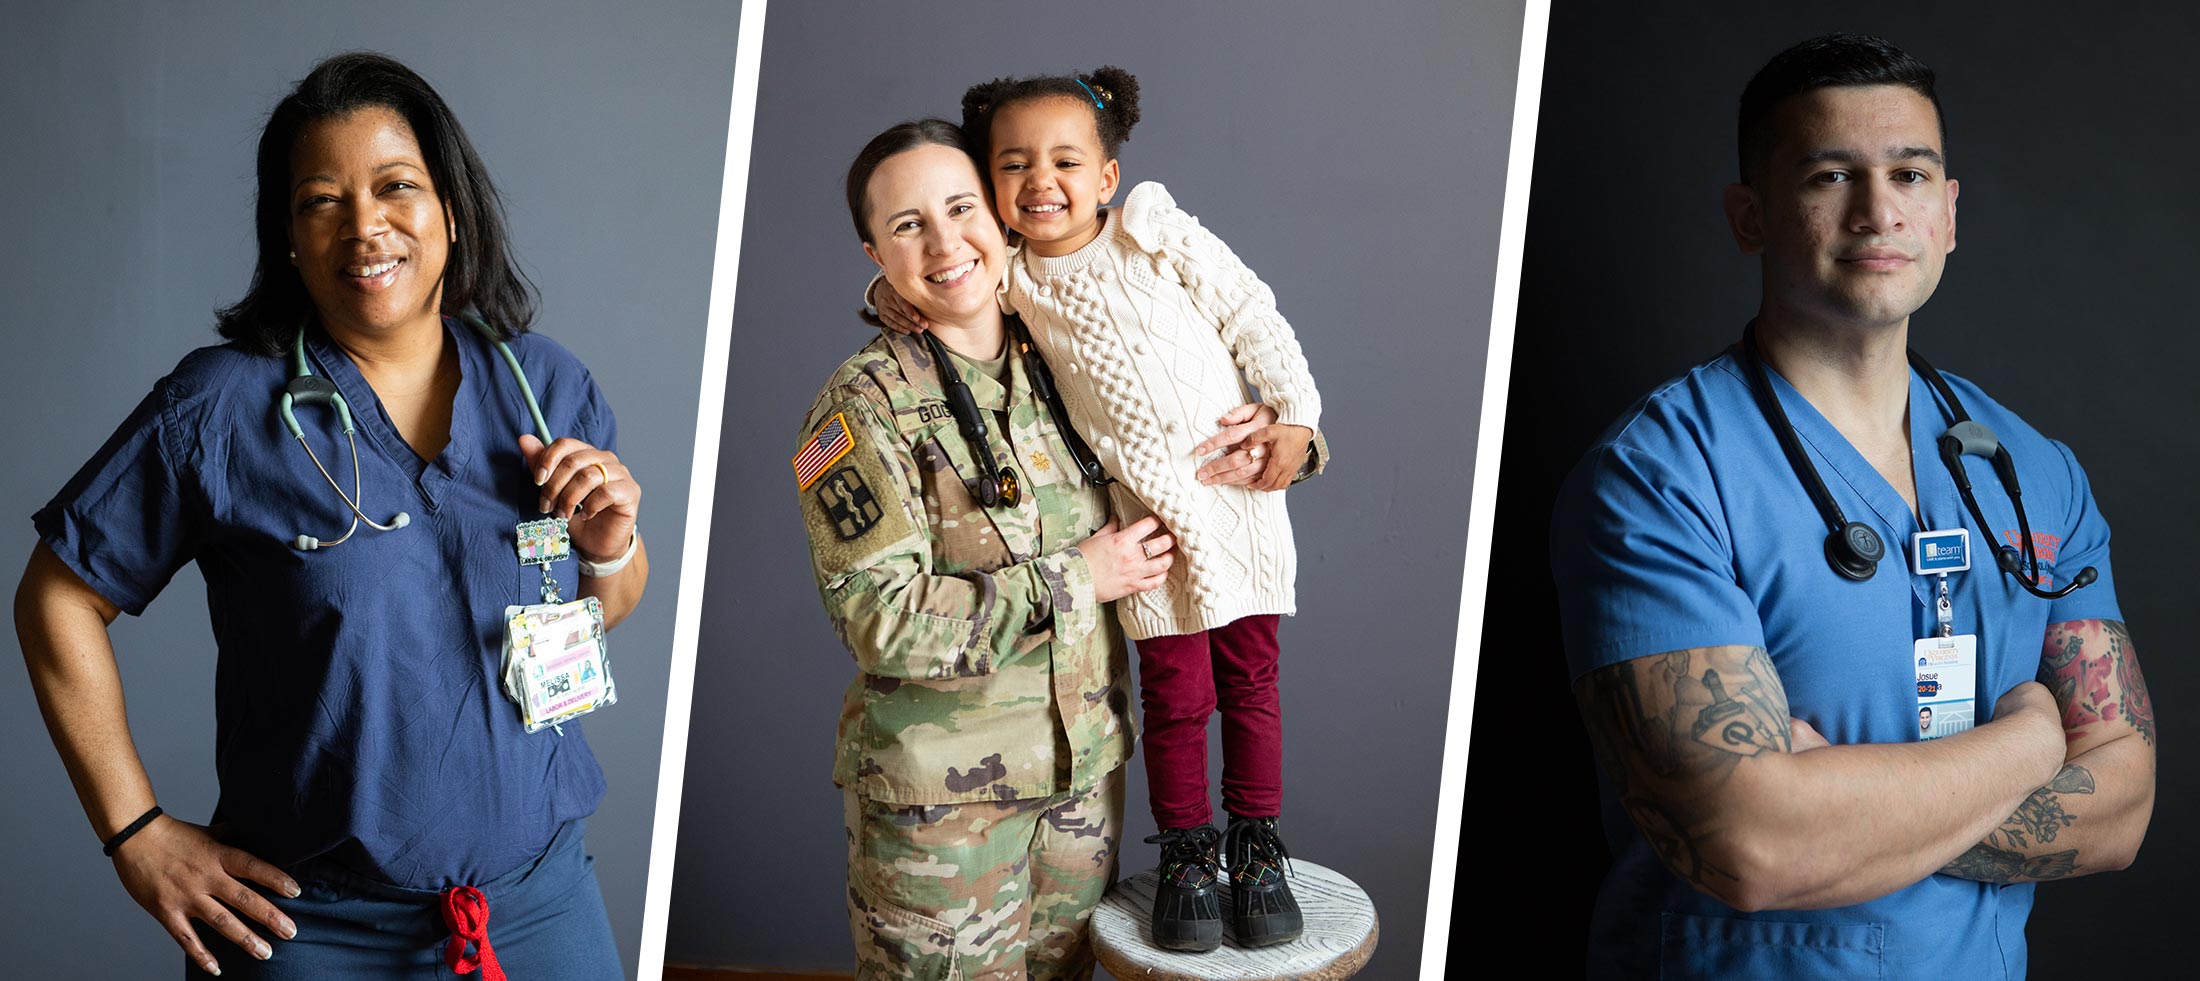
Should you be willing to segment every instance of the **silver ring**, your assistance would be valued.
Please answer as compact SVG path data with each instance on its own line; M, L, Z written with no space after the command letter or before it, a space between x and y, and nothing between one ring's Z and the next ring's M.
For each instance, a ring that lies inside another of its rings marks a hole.
M1150 542L1141 542L1141 547L1142 555L1149 560L1152 556L1150 546Z

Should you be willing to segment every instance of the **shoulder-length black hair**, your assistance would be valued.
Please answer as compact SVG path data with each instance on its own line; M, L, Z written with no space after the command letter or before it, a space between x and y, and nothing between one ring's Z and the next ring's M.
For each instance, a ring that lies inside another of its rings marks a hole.
M393 59L369 51L336 55L318 64L271 112L258 145L256 221L259 257L247 295L217 314L220 334L262 354L279 355L313 307L297 271L289 262L291 155L298 138L309 124L377 106L394 111L409 124L457 235L443 273L442 312L451 316L472 308L505 339L527 331L535 315L536 291L511 258L501 201L486 170L455 116L426 80Z

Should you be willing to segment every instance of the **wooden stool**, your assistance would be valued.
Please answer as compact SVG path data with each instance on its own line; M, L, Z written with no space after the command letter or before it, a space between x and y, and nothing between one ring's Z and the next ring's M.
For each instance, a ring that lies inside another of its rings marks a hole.
M1293 942L1258 948L1239 948L1226 930L1223 947L1204 953L1166 951L1150 942L1150 921L1158 876L1151 868L1114 886L1095 909L1090 923L1091 937L1099 965L1120 981L1283 981L1289 979L1336 981L1352 977L1364 967L1377 945L1378 925L1375 911L1366 893L1343 875L1313 863L1292 859L1289 883L1304 917L1304 935ZM1229 910L1229 884L1226 875L1221 884L1222 909Z

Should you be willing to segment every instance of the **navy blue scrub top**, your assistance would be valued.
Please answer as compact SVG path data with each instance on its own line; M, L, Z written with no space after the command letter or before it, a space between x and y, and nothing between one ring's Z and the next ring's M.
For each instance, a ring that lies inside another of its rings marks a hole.
M1558 501L1551 541L1566 653L1573 677L1622 661L1681 649L1725 645L1762 646L1769 652L1796 715L1836 744L1904 742L1919 738L1912 643L1934 633L1936 579L1912 574L1908 555L1919 521L1898 493L1787 381L1772 371L1772 383L1814 465L1848 519L1871 525L1890 546L1873 579L1853 583L1831 570L1822 547L1829 530L1754 400L1743 368L1730 353L1662 386L1620 418L1569 476ZM1601 892L1592 928L1591 976L1884 977L1993 978L2023 977L2032 884L1997 886L1937 875L1874 901L1839 909L1742 914L1693 889L1666 870L1621 810L1607 781L1603 789L1604 826L1616 860ZM1995 567L1934 445L1947 424L1934 392L1913 370L1909 398L1913 472L1925 530L1971 527L1974 568L1951 576L1955 633L1978 634L1977 719L1988 722L1998 696L2036 675L2048 624L2093 618L2120 619L2109 555L2109 532L2074 456L1963 379L1946 376L1971 417L1992 429L2014 458L2044 578L2053 587L2088 565L2098 569L2098 581L2052 603L2029 595ZM2019 543L2015 511L1986 459L1963 458L1993 541Z
M138 615L186 562L200 565L217 646L217 822L226 841L284 867L324 853L366 875L408 888L437 889L492 879L541 855L563 823L592 813L606 785L577 723L529 735L498 677L506 606L540 602L540 569L517 564L514 524L544 516L516 438L534 430L519 388L490 342L447 319L462 364L448 444L434 461L423 461L402 439L353 362L317 328L307 334L308 360L346 397L355 419L365 514L385 523L400 509L411 514L410 526L384 533L365 526L341 545L303 553L291 545L301 533L332 541L349 525L350 512L279 420L277 402L290 362L226 345L195 350L159 383L102 448L33 520L44 543L89 585L129 614ZM615 451L615 418L584 365L553 341L528 333L509 342L536 391L552 432ZM295 409L308 443L348 494L354 466L332 407ZM569 600L580 583L573 559L552 569Z

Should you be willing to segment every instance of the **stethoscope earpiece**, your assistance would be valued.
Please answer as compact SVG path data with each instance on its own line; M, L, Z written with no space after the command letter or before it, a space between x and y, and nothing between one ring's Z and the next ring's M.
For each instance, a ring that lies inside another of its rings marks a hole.
M1829 535L1824 546L1830 564L1839 574L1853 581L1866 581L1874 576L1878 564L1885 554L1884 541L1874 530L1861 522L1850 522Z

